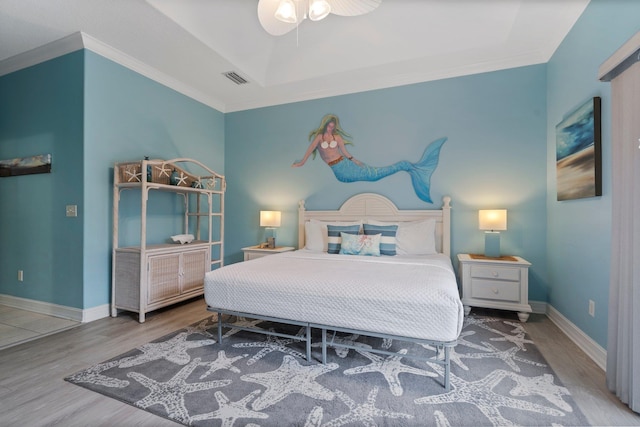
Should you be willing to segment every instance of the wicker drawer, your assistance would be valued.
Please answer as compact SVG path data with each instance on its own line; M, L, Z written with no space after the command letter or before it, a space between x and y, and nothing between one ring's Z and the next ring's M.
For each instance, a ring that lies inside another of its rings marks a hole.
M480 278L497 280L520 281L520 268L511 268L500 266L500 267L484 265L471 265L471 277L476 278Z
M520 282L499 281L480 279L472 279L471 286L471 297L473 298L493 300L512 301L520 301Z

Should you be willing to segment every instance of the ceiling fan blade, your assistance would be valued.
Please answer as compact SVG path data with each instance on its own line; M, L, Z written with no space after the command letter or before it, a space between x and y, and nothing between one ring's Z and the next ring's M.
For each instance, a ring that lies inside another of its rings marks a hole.
M382 0L327 0L331 7L331 13L342 16L355 16L365 14L373 11L381 4Z
M270 34L276 36L283 35L296 28L297 24L285 23L275 18L275 13L279 4L279 0L259 0L257 10L259 20L263 28Z

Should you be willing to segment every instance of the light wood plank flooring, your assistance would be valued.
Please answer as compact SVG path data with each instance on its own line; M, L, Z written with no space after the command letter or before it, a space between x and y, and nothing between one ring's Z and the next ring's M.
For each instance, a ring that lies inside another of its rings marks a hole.
M208 316L204 301L200 298L149 314L145 323L139 324L135 315L124 313L115 318L105 318L53 335L5 349L0 351L0 426L168 426L177 424L118 401L65 382L63 378L84 368L108 359ZM525 327L547 360L593 425L624 426L640 426L640 415L633 413L605 388L603 372L543 315L532 315Z
M11 307L4 305L0 305L0 350L21 343L26 342L78 326L82 323L70 320L46 315Z

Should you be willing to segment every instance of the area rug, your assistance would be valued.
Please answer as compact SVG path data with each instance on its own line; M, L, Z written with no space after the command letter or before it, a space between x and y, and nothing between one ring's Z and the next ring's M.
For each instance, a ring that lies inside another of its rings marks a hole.
M428 361L369 353L367 348L380 348L401 353L436 357L435 348L403 341L342 334L334 339L355 343L360 349L329 348L326 364L305 361L305 343L235 329L226 331L222 345L217 344L217 324L214 316L68 377L67 381L185 425L204 426L440 426L584 426L589 424L565 388L547 364L519 321L502 318L470 315L465 320L465 325L451 357L451 389L447 393L442 384L442 366ZM299 327L239 318L238 322L269 330L285 331L295 336ZM312 350L312 357L321 360L320 344Z

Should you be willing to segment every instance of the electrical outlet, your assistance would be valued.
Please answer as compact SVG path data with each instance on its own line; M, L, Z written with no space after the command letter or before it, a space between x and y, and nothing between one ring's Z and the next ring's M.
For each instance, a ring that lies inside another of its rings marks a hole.
M18 281L22 282L23 280L23 270L18 270L17 276L18 280Z
M590 316L595 317L595 303L593 300L589 300L589 309L588 307L589 314Z

